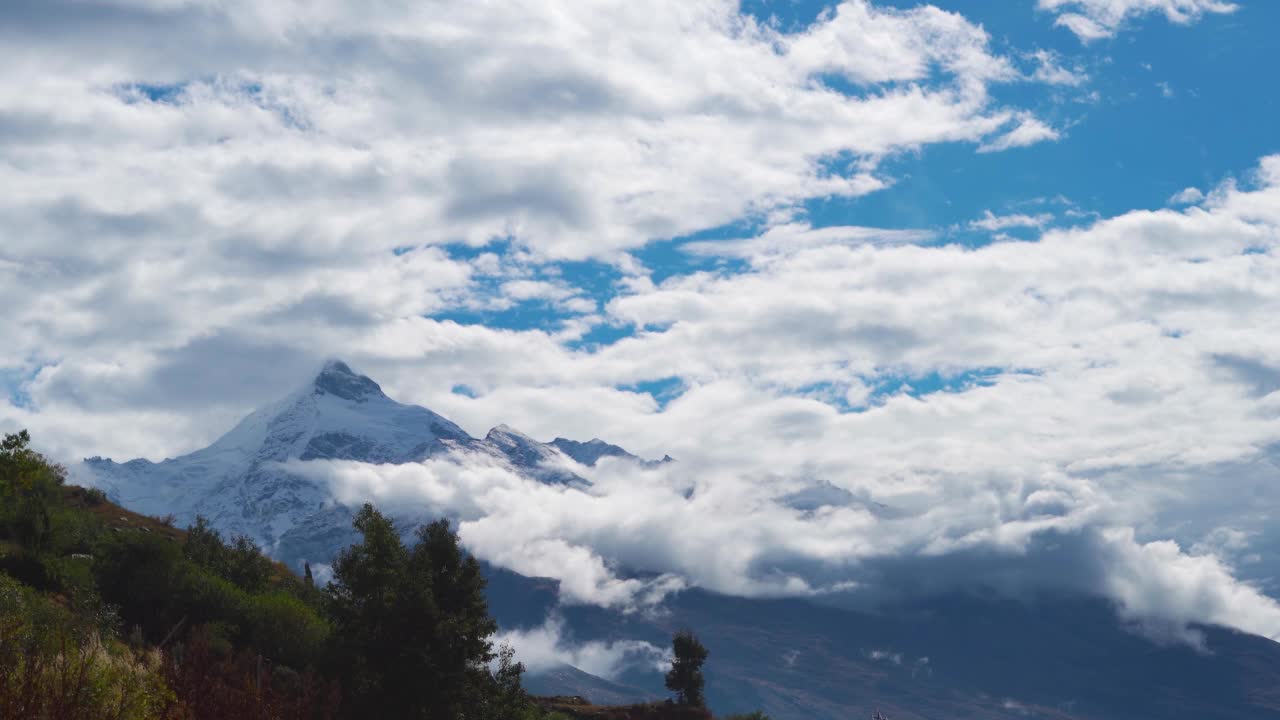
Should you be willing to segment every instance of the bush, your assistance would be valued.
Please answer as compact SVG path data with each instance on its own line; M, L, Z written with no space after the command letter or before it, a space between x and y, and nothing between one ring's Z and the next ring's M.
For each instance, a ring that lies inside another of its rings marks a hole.
M191 597L191 592L180 594L184 563L180 550L172 543L149 534L128 532L119 534L99 544L95 552L94 570L99 591L105 600L119 606L121 616L127 625L139 625L148 639L158 642L184 616L184 608L178 606L176 599Z
M70 611L53 603L7 576L0 575L0 720L36 718L64 718L140 720L159 717L172 698L159 674L159 664L157 656L137 657L102 643L95 629L78 620Z
M282 592L250 597L246 606L247 644L279 663L298 669L305 669L318 658L329 636L329 626L313 609L300 599Z
M108 500L106 493L99 488L84 488L83 493L85 504L90 507L95 507L106 503Z

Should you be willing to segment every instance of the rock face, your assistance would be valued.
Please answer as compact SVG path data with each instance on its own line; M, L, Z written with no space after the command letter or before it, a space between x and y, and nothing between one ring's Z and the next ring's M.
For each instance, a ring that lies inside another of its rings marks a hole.
M337 360L328 362L314 379L282 399L256 411L207 448L157 463L139 459L121 463L99 458L84 460L80 479L105 490L112 500L143 514L174 514L180 524L188 524L201 514L226 535L246 534L291 567L304 561L326 562L355 538L349 524L353 510L336 502L327 486L289 472L282 464L291 460L337 459L373 463L409 463L457 450L485 454L530 477L549 483L586 483L569 469L574 462L591 467L604 456L639 460L622 449L598 440L583 443L561 439L545 444L504 425L493 429L482 439L476 439L450 420L425 408L398 403L387 396L376 382ZM404 509L412 520L414 510Z

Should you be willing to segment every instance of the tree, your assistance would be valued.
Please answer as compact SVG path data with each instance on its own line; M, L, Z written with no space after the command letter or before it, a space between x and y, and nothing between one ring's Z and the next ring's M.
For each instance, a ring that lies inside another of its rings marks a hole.
M520 717L528 712L531 706L529 698L522 685L522 676L526 669L523 663L515 661L515 651L510 645L504 644L497 653L498 665L493 675L492 711L487 715L495 720L509 720Z
M484 581L477 561L462 551L446 520L441 520L419 529L413 550L406 549L393 523L367 503L358 513L353 524L364 539L340 554L333 566L334 578L325 591L334 627L335 655L356 716L454 720L474 716L492 687L486 664L494 658L488 638L496 629L483 597Z
M697 707L705 707L705 699L703 694L704 678L701 669L709 653L690 630L680 630L673 635L673 648L674 658L671 669L666 675L665 680L666 688L677 694L677 702L682 705Z
M6 434L0 444L0 530L5 530L27 550L38 552L48 549L53 527L53 511L57 507L65 475L63 469L29 447L30 437L26 429L14 434Z

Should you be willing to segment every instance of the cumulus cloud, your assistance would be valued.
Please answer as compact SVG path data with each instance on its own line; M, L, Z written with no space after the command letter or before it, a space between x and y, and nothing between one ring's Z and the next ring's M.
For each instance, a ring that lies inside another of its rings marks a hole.
M1087 43L1095 40L1112 37L1129 21L1149 14L1161 14L1171 22L1179 24L1191 24L1207 13L1232 13L1240 7L1235 3L1218 0L1039 0L1038 7L1056 14L1055 24L1064 27L1072 32L1083 42Z
M1171 196L1168 200L1168 204L1173 205L1188 205L1197 204L1203 201L1206 196L1202 191L1194 187L1188 187Z
M262 395L225 386L195 421L168 395L131 391L160 375L202 377L219 372L224 355L183 353L194 344L246 348L257 357L285 347L262 368L263 382L279 388L301 364L412 326L420 316L460 308L491 312L541 302L569 315L596 315L599 307L570 284L532 275L553 260L595 258L626 269L636 262L625 252L649 242L798 207L811 198L861 196L892 184L880 165L883 158L945 141L981 145L1027 111L992 99L990 87L1023 79L977 23L930 6L904 10L848 0L806 27L787 33L759 23L727 0L645 5L615 1L592 6L512 0L489 5L384 3L373 9L350 3L93 3L23 0L0 7L0 30L9 58L0 72L0 206L8 230L0 258L5 314L0 369L31 384L6 416L40 431L57 452L160 455L199 446ZM489 253L467 263L438 249L447 244L485 245L496 238L511 244L509 263ZM583 335L593 319L566 320L567 335ZM1024 129L996 142L1010 147L1034 140Z
M604 679L615 679L624 671L632 668L665 669L670 665L670 651L640 640L591 641L578 643L566 636L564 620L554 615L537 628L500 631L494 638L495 647L508 643L516 652L516 656L533 675L567 664Z
M1116 528L1102 533L1100 538L1117 567L1107 577L1107 592L1116 599L1123 614L1141 625L1147 632L1158 636L1167 632L1175 639L1197 643L1199 635L1186 624L1193 621L1233 627L1270 638L1280 638L1280 604L1248 584L1237 581L1232 575L1232 569L1213 555L1187 555L1172 541L1136 542L1132 529Z

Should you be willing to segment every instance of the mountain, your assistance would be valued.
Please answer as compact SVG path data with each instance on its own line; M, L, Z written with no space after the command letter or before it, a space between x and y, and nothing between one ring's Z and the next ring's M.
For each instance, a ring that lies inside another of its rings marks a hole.
M709 702L720 714L763 709L776 720L823 720L868 715L875 706L895 720L935 718L1097 720L1280 719L1280 643L1218 627L1202 627L1203 648L1156 642L1123 625L1107 601L1085 596L1011 597L973 592L920 598L872 611L835 607L801 599L753 599L730 597L694 589L672 596L659 611L627 613L559 603L558 583L487 566L489 609L504 629L535 629L554 615L567 645L605 647L612 641L644 641L662 648L676 628L692 627L711 651L707 672ZM131 510L152 515L174 514L183 525L201 513L225 533L246 533L294 568L302 558L323 563L356 538L349 526L352 509L335 502L327 486L287 472L283 461L328 458L377 463L408 463L459 450L482 454L542 483L587 483L572 470L605 460L651 463L601 439L582 442L558 438L546 444L502 424L478 439L437 413L391 400L373 380L334 360L302 388L250 415L208 448L161 462L88 459L82 467L85 479ZM600 678L565 664L530 675L529 686L547 694L584 695L598 702L619 702L666 696L660 671L651 664L628 667L616 677ZM832 503L866 502L833 485L822 483L786 498L797 511L812 511ZM430 518L429 508L393 508L393 514L407 525ZM892 513L892 508L866 504L874 513Z
M591 607L561 607L557 611L565 628L578 640L643 640L661 646L677 628L693 628L711 652L706 668L708 703L719 715L762 709L776 720L831 720L868 716L876 708L892 720L1029 720L1273 720L1280 717L1280 643L1221 627L1201 627L1203 647L1155 641L1121 624L1108 601L1082 596L1047 595L1013 598L992 593L960 592L921 598L872 612L820 605L804 599L756 599L731 597L694 589L672 597L659 614L621 614ZM632 667L600 692L629 688L661 695L662 675L652 668ZM548 589L531 581L526 597L545 603ZM504 625L519 621L502 613L516 604L508 600L495 614ZM563 677L566 689L577 687L594 700L588 685ZM510 593L510 577L500 589Z
M376 382L337 360L328 362L314 379L282 399L252 413L206 449L157 463L142 459L120 463L97 457L84 460L80 478L106 491L110 499L143 514L172 515L184 526L201 514L225 534L246 534L290 567L299 568L302 561L327 562L355 538L349 524L353 509L337 504L327 486L287 471L281 464L290 460L336 459L373 463L409 463L456 451L478 452L509 465L513 470L547 483L586 483L570 469L573 461L590 467L606 456L641 461L623 449L597 440L578 442L560 439L545 444L502 424L480 439L474 438L453 422L425 408L398 403L387 396ZM408 509L406 520L416 520L426 508Z

